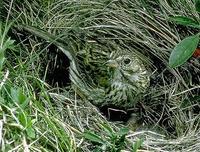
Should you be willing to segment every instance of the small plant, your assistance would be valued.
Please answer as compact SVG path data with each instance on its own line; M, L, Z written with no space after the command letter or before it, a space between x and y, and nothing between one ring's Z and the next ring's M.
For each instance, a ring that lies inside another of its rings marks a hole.
M29 138L35 138L35 131L33 128L34 122L35 124L35 119L31 119L33 118L30 116L29 108L27 108L30 101L30 98L25 95L21 88L12 88L11 87L9 97L10 95L10 100L2 98L0 105L4 107L4 111L8 111L13 114L12 115L16 121L11 124L14 126L18 126L17 128L24 132L27 136Z
M35 130L33 129L33 125L35 121L36 120L31 118L29 113L27 109L28 105L30 101L30 98L26 96L20 88L14 89L16 88L11 88L11 97L12 101L9 106L15 108L16 108L16 112L18 120L20 125L23 126L23 130L24 130L29 138L35 138Z
M192 56L196 49L199 43L199 39L200 33L197 34L192 36L187 37L177 44L174 49L173 49L169 59L169 66L173 68L177 67L183 64L184 63ZM174 17L170 17L170 20L178 24L191 27L194 28L200 28L200 21L197 21L189 17L183 16L176 16ZM195 6L197 12L200 13L200 0L194 0Z
M105 124L101 126L104 132L103 132L104 134L102 135L95 133L91 131L87 131L83 133L84 138L91 141L91 142L95 144L95 149L92 151L99 152L104 151L115 152L119 152L124 149L125 149L126 145L130 144L129 143L125 136L127 135L129 130L126 128L122 128L117 132L116 132L111 128L107 125ZM136 151L140 148L142 144L142 140L139 140L139 141L132 144L132 148L131 152L138 152Z

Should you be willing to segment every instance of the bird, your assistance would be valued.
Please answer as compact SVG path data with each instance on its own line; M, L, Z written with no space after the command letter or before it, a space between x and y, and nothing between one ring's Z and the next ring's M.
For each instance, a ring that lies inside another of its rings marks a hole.
M99 107L107 106L111 106L119 108L126 109L130 108L136 105L142 98L150 85L150 73L141 59L132 51L127 50L120 47L110 48L106 45L100 45L95 41L91 42L94 44L85 44L91 46L88 50L82 52L80 55L82 59L79 62L79 70L75 72L72 68L71 71L71 79L74 84L82 91L93 104ZM88 60L85 62L81 62L85 59ZM89 55L85 55L87 51Z
M24 25L17 25L17 28L21 28L55 45L68 57L70 61L70 65L69 69L70 73L70 79L73 85L78 91L80 96L85 98L93 104L98 107L102 107L107 105L111 105L115 107L126 109L130 108L134 106L141 100L148 88L150 84L150 74L142 60L132 51L119 47L111 47L107 45L101 44L95 41L89 41L81 45L80 50L78 51L73 49L77 49L79 47L70 47L66 42L59 38L41 29L32 26Z

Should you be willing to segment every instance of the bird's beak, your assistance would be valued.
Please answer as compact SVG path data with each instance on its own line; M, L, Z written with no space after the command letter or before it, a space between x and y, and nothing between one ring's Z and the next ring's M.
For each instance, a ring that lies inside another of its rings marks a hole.
M107 66L113 68L117 68L119 66L117 62L114 60L108 60L106 63Z

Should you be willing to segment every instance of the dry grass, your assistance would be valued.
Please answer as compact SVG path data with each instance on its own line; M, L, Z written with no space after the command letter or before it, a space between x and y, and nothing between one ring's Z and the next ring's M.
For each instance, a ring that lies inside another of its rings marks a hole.
M45 30L69 43L77 45L82 37L87 41L93 38L101 42L106 42L112 45L117 45L138 53L141 58L145 62L149 64L149 68L152 72L152 84L146 96L146 100L140 103L139 107L142 111L140 115L144 125L136 130L131 130L127 136L128 142L125 149L131 151L131 143L135 142L139 139L143 139L143 143L140 151L180 151L189 152L200 151L199 138L199 99L198 95L199 91L199 61L193 58L178 69L169 69L168 62L169 55L173 47L182 39L186 36L196 32L196 30L181 26L175 25L168 20L170 15L184 15L199 19L199 15L194 11L194 7L192 1L188 0L172 2L162 1L131 0L121 1L96 0L86 1L72 1L62 0L43 3L36 0L31 2L24 0L24 3L15 2L11 7L11 3L5 1L5 9L12 8L8 15L10 20L16 20L15 24L25 24L34 26ZM46 80L50 64L48 58L50 48L48 43L27 33L12 29L11 35L13 39L16 39L15 48L7 51L6 56L7 60L4 66L1 76L5 83L1 87L0 93L1 97L0 108L0 142L2 151L88 151L92 151L94 145L83 137L82 133L87 130L93 131L108 139L102 126L107 125L117 132L124 124L117 122L108 122L97 109L85 99L78 98L76 91L69 86L61 88L47 84ZM58 61L56 58L52 59L53 65L57 65ZM28 101L25 106L16 100Z

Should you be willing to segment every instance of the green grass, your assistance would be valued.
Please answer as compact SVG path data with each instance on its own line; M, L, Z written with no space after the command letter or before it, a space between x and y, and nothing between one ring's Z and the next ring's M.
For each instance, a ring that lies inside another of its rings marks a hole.
M168 3L164 1L129 0L123 1L97 0L86 1L82 0L78 1L67 1L63 0L55 1L45 1L35 0L31 2L27 0L22 1L11 1L3 0L4 6L7 13L3 13L1 20L1 27L0 36L1 40L0 57L1 62L0 83L0 151L74 151L84 151L89 152L95 149L101 151L106 147L115 149L121 143L121 148L128 151L136 151L137 148L148 151L182 151L186 152L195 151L199 151L199 136L200 132L199 127L199 99L198 95L199 91L199 62L193 58L178 69L172 69L168 67L168 59L172 49L179 41L187 36L196 32L194 29L178 26L168 20L170 15L177 15L191 16L199 19L199 15L193 11L194 5L190 0L179 1ZM149 65L149 69L153 72L152 79L157 82L152 85L146 96L147 100L140 103L144 111L139 114L143 119L143 126L120 135L117 135L121 129L128 126L119 122L108 122L95 106L94 106L85 99L80 98L77 91L70 86L59 88L57 84L52 86L46 82L50 70L53 70L60 62L56 59L57 55L51 57L49 49L53 49L57 52L59 49L49 46L50 43L26 32L20 30L13 26L10 27L10 22L16 25L24 24L33 26L45 30L63 40L69 43L69 47L77 51L80 46L81 39L88 41L94 38L99 41L110 45L123 47L135 52ZM126 135L126 139L120 138ZM104 145L102 141L109 144ZM121 139L119 144L116 142Z

